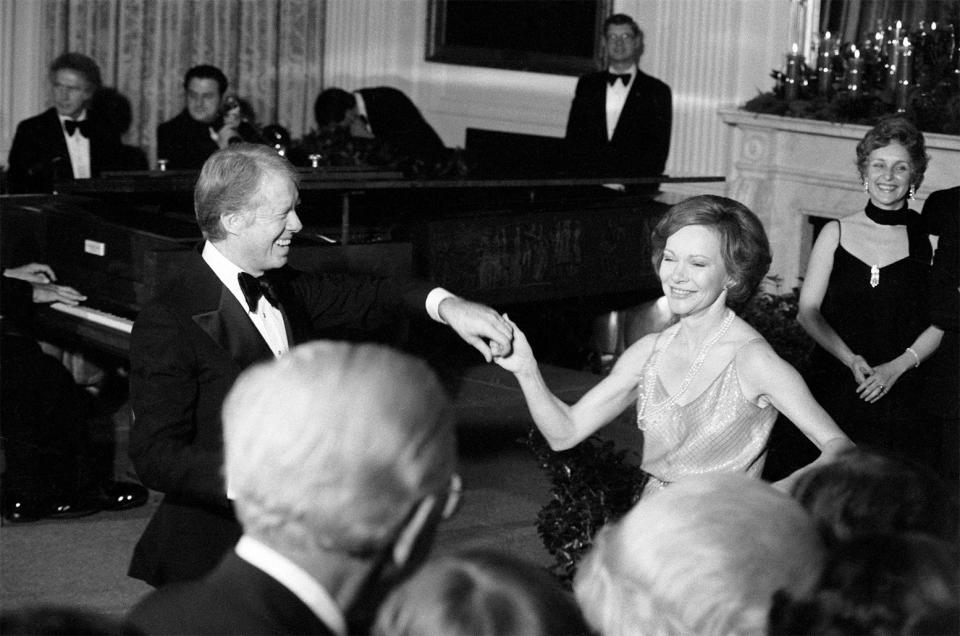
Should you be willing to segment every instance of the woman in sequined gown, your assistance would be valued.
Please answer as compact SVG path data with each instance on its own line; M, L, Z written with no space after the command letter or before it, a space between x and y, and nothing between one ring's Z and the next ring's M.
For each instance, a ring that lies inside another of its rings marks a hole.
M623 353L608 376L571 406L558 399L547 387L523 332L514 324L513 354L496 362L516 375L535 423L553 450L572 448L636 403L638 427L643 431L642 467L650 476L646 490L656 489L687 475L722 472L743 472L760 477L768 439L778 412L784 413L822 452L813 464L828 461L851 443L814 399L796 370L778 356L760 334L733 311L752 297L770 265L768 240L757 217L741 203L717 196L692 197L671 208L652 231L653 263L675 322L663 331L638 340ZM800 471L777 483L786 489Z
M894 117L878 123L857 145L857 167L869 200L864 210L825 224L814 245L800 296L798 321L817 343L807 377L815 397L853 441L929 463L936 443L929 438L936 430L921 421L918 399L922 388L917 367L936 350L943 332L931 326L927 308L926 285L932 249L917 213L908 208L908 201L922 181L927 162L922 134L908 120Z

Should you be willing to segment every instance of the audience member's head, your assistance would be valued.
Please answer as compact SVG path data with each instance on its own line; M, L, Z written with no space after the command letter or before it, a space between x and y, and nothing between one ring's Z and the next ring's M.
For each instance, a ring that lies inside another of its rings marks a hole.
M553 634L586 634L588 630L573 598L561 588L557 580L540 567L511 555L490 551L474 551L431 559L412 578L396 589L380 608L373 633L379 636L432 636L439 633L448 636L531 636Z
M68 52L60 55L52 62L49 68L49 77L53 90L54 104L60 116L74 118L78 117L87 106L92 97L101 88L102 83L100 70L96 62L88 56L73 52Z
M87 636L137 633L108 617L83 608L48 605L40 605L21 608L16 610L5 610L0 613L0 633L11 636Z
M194 191L194 206L198 224L205 238L213 242L226 239L227 233L223 225L223 217L233 214L249 215L259 203L262 185L269 175L288 178L295 187L299 179L297 172L288 161L267 146L256 144L236 144L216 152L204 163Z
M228 82L226 77L220 69L212 65L205 64L191 67L185 75L183 83L186 95L187 110L190 116L197 121L207 123L213 122L219 113L223 97L228 87Z
M351 93L339 88L329 88L322 91L318 96L314 105L314 113L318 128L322 130L331 126L348 127L350 123L350 114L354 112L357 106L356 97Z
M425 546L451 497L451 485L455 480L455 444L448 398L436 377L425 362L381 345L318 341L296 347L277 360L251 367L240 376L223 405L225 457L224 473L244 533L298 562L311 574L328 577L330 560L353 566L384 560L378 564L402 566L422 557ZM312 571L322 562L322 573Z
M589 624L605 636L624 634L764 634L773 593L780 588L799 595L811 590L820 574L825 552L813 520L797 503L763 482L741 474L690 476L644 498L620 521L600 529L594 545L581 564L574 583L575 594Z
M924 532L952 542L957 538L957 504L946 486L933 472L877 452L855 447L843 453L833 462L818 467L801 476L793 488L793 496L823 527L831 539L844 540L860 534L883 532Z
M719 239L724 266L734 283L727 289L727 303L734 307L744 304L753 296L768 271L772 260L768 238L761 222L755 214L744 205L732 199L711 195L701 195L688 198L673 206L658 222L651 235L651 259L655 270L659 270L667 241L672 234L687 226L703 226L715 232Z
M960 618L957 553L949 544L929 536L917 533L860 535L838 546L828 560L818 588L814 593L798 598L783 592L777 594L770 615L769 633L774 636L800 634L841 636L919 634L941 635L958 633Z

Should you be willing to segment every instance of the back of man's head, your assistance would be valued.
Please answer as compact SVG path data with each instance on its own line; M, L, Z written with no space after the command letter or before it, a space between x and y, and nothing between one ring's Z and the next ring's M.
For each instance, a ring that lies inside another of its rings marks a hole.
M203 64L192 67L185 73L183 85L185 90L188 90L190 81L195 78L200 79L212 79L218 84L220 95L224 94L229 86L228 81L225 75L218 67L207 64Z
M573 587L589 624L605 636L621 634L764 634L773 592L783 588L803 594L813 587L821 570L825 552L815 525L806 512L794 501L763 482L741 474L690 476L642 499L620 522L604 527L598 534L593 548L581 564Z
M74 52L67 52L60 55L52 61L49 68L49 72L51 79L59 70L69 70L74 71L82 75L86 80L90 86L92 92L95 92L102 87L102 81L100 69L97 63L91 58L83 54Z
M319 128L324 128L331 124L340 124L346 116L346 112L356 107L356 97L351 93L339 88L328 88L319 94L314 105L314 112L316 121Z
M435 375L423 361L381 345L320 341L298 346L279 359L250 368L242 374L224 402L225 473L244 532L276 548L301 552L332 551L363 557L387 547L415 504L426 496L441 491L448 483L455 465L455 443L448 399Z
M792 494L822 526L832 540L847 540L861 534L883 532L924 532L955 544L957 538L957 498L939 477L927 468L877 451L857 447L846 451L832 462L806 472L795 484Z
M289 162L270 147L260 144L237 143L216 152L207 159L202 168L194 190L194 207L198 224L205 238L214 242L224 239L226 234L220 219L229 214L244 213L251 205L259 190L265 174L270 173L285 176L295 184L299 181L298 173Z

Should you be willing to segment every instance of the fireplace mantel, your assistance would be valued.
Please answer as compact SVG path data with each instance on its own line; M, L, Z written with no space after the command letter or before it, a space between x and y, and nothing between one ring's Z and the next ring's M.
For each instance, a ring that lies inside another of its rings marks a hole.
M805 269L812 241L812 228L808 217L840 218L863 208L866 200L856 167L856 145L870 127L752 113L738 109L726 109L719 112L721 119L732 128L733 136L728 164L727 196L742 202L757 214L764 224L770 240L774 259L769 273L780 277L785 290L798 285ZM911 206L919 211L928 192L960 184L960 136L924 133L930 160L922 186Z

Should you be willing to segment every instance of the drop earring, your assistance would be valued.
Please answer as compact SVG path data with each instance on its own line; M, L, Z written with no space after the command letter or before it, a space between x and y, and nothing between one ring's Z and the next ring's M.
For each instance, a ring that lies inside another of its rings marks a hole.
M911 200L915 198L916 190L915 185L911 184L908 195Z
M863 188L865 193L869 193L869 189L868 182L865 180L863 180Z

